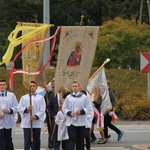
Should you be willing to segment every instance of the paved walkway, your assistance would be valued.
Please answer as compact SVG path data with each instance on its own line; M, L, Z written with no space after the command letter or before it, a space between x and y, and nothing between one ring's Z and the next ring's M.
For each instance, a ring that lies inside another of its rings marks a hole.
M146 130L144 131L149 130L150 132L150 121L131 121L120 120L116 121L115 125L116 125L120 128L124 130L122 131L130 131L131 132L133 131L144 130L142 131Z
M134 131L139 132L137 131L141 132L139 131L145 132L150 131L150 121L132 121L118 120L115 124L116 126L126 132L132 132ZM150 148L150 143L146 144L133 145L131 149L130 148L118 147L111 147L111 150L148 150L148 147L150 150L149 146ZM22 129L20 129L19 124L19 122L16 126L16 128L14 130L14 134L23 134ZM92 147L91 150L110 150L110 147ZM45 149L40 149L43 150L47 150ZM97 131L95 130L95 132L99 132ZM110 133L112 132L114 131L110 131ZM18 148L17 150L19 150ZM20 150L22 150L21 148Z

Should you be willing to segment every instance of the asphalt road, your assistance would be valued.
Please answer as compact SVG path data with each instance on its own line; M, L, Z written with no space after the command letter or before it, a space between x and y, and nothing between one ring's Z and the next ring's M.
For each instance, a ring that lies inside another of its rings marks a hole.
M109 140L106 144L97 144L98 140L98 139L100 136L100 135L98 131L95 131L95 132L97 139L94 143L91 144L91 150L114 150L128 150L130 149L132 145L143 144L145 144L150 143L150 121L117 121L115 124L118 128L124 131L124 135L122 139L118 143L117 139L117 135L114 131L110 130L109 131L110 135L111 133L111 137ZM22 129L19 128L19 124L18 123L16 128L14 128L13 136L13 140L14 146L16 150L23 150L23 134ZM48 150L47 146L48 140L48 135L46 131L45 133L41 135L41 150Z

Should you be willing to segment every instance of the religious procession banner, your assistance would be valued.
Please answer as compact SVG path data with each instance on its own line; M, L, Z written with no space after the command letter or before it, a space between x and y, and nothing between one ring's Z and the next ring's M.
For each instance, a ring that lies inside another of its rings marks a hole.
M100 88L101 93L102 97L102 101L103 99L101 106L102 111L103 115L104 115L109 112L112 108L111 102L110 100L109 93L108 89L106 76L105 73L104 67L102 67L100 71L99 69L99 71L89 82L87 86L87 89L88 93L92 94L91 93L92 88L94 85L98 85Z
M100 27L86 26L81 26L83 27L77 26L62 26L61 29L60 39L58 55L57 64L55 75L55 93L61 88L63 87L69 89L67 90L71 90L71 84L73 80L75 80L79 81L82 90L86 90L87 85L92 65L94 57L97 44L98 34Z
M14 50L15 50L14 48L19 45L25 41L30 39L34 37L37 34L48 28L49 28L53 25L47 24L41 24L43 25L39 27L35 26L22 26L22 23L20 22L18 22L14 30L9 34L8 39L8 40L10 43L3 57L2 56L2 61L0 61L0 65L5 64L7 66L8 66L13 54ZM31 30L30 31L29 33L22 36L19 36L19 33L25 30L29 30L27 31Z
M29 69L32 73L29 75L33 75L33 71L37 71L34 74L39 74L38 72L42 65L43 59L43 55L42 57L44 44L43 42L47 40L53 39L53 43L55 43L55 36L59 33L60 29L58 29L56 35L48 38L45 38L46 33L47 29L54 25L46 24L30 23L26 23L18 22L15 28L10 34L8 37L8 39L10 43L3 57L2 56L2 61L0 61L0 65L4 64L7 66L8 66L11 59L16 46L22 44L22 48L13 59L10 71L10 87L12 90L13 86L13 74L16 73L24 73L29 74ZM23 70L19 69L20 70L14 69L15 65L14 64L15 61L21 53L26 47L27 45L30 45L30 43L34 43L35 44L30 47L28 46L26 52L24 52L22 56L23 62ZM24 83L25 87L29 88L29 78L25 78L25 75L24 78ZM45 79L45 75L43 74L41 74L39 79ZM35 61L36 63L36 65L32 65L34 64ZM22 32L22 34L20 37L20 33ZM54 44L52 44L52 47L54 47ZM31 60L33 57L33 61ZM40 80L37 81L41 82ZM44 38L44 39L41 38L45 37ZM42 71L42 70L40 71L41 73ZM44 82L44 80L41 81ZM34 55L36 56L31 56ZM28 65L27 63L28 60Z
M44 42L34 42L36 43L32 43L26 47L25 48L23 52L22 50L22 64L23 70L26 70L30 72L35 72L39 70L43 67L44 51ZM22 47L28 43L30 41L36 39L42 39L46 37L46 33L48 28L43 28L43 29L36 32L33 37L29 37L27 40L22 43ZM43 83L47 84L46 83L46 77L44 73L44 72L39 73L41 74L36 75L32 75L30 80L35 80L38 84ZM33 23L21 23L22 26L27 27L33 27L39 29L37 28L42 28L43 24ZM29 86L29 75L25 74L23 74L23 84L27 89ZM30 34L31 31L33 31L29 28L28 30L23 30L22 32L22 36ZM48 50L49 52L49 49Z
M56 40L56 37L59 33L61 29L61 27L58 27L54 34L52 36L44 38L36 39L30 41L22 47L22 48L15 56L12 62L11 68L10 71L10 89L13 89L13 74L20 73L26 74L29 75L28 81L29 83L31 79L31 75L38 75L41 73L50 62L52 57L52 52L53 52ZM28 59L28 70L16 69L14 67L15 62L20 55L28 45L35 43L35 44L38 43L44 42L49 40L53 40L51 41L50 54L50 55L47 61L42 68L39 64L39 67L40 69L36 71L32 71L31 69L31 65L34 65L30 62L34 57L34 59L36 58L35 56L31 56L31 53L29 49L28 54L28 55L21 58L26 59ZM50 25L45 25L45 24L37 29L36 28L38 27L33 27L31 28L35 30L31 32L30 33L23 36L21 36L17 43L17 44L21 42L22 41L26 41L24 40L29 38L27 37L34 37L35 33L36 34L40 32L37 32L45 28L50 27ZM36 79L36 80L39 85L39 81L40 82L40 85L45 87L46 85L43 79L45 77L40 76L37 76ZM10 44L12 47L12 49L8 48L7 53L11 50L13 49L12 42ZM5 61L2 62L5 63L6 63L6 60L8 61L10 58L9 56ZM26 30L32 27L24 27ZM16 38L15 42L17 40ZM42 83L41 81L42 78ZM39 80L38 78L39 77Z

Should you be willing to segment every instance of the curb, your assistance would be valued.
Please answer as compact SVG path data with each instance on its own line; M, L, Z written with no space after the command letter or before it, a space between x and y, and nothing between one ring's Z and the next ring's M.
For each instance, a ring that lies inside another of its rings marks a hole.
M144 146L134 145L132 145L131 150L146 150L150 149L150 148L149 148ZM149 145L149 147L150 147L150 144L143 144L144 145ZM141 145L142 145L142 144L141 144Z

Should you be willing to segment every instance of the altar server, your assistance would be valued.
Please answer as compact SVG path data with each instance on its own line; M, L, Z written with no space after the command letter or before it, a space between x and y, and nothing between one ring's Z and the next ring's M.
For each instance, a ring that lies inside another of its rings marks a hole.
M30 90L31 94L27 94L21 97L20 102L19 100L18 110L21 115L21 122L20 127L23 128L24 136L24 150L30 150L31 147L31 150L40 150L40 137L41 129L44 129L44 121L46 116L45 112L46 106L44 98L40 95L36 93L37 88L37 84L35 81L31 81L30 88ZM31 105L30 103L31 101ZM32 139L33 137L33 141Z
M84 130L87 123L86 117L88 117L85 115L89 113L89 109L91 106L90 102L87 97L86 95L79 91L81 90L80 85L78 82L79 81L73 81L72 86L72 90L73 92L68 95L65 100L64 104L62 108L62 110L66 115L66 125L68 130L69 140L68 149L70 150L74 150L76 144L76 150L83 150L84 148Z
M6 80L2 79L1 81L0 79L0 150L13 150L12 135L12 129L16 124L15 120L15 116L17 112L17 110L18 102L14 93L7 91L7 85Z

